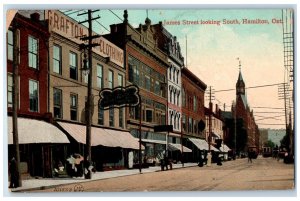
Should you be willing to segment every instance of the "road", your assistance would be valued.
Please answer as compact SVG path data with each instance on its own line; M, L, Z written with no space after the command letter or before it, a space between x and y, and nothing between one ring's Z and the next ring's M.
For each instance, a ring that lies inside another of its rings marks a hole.
M65 185L43 190L45 192L50 192L65 191L68 189L78 189L79 191L90 192L143 192L180 191L225 191L248 190L290 190L294 189L294 164L285 164L272 158L264 158L260 156L256 159L254 159L252 163L248 163L247 159L238 159L234 161L224 161L222 166L218 166L215 164L210 165L212 166L182 168L180 169L141 174L88 182L76 184ZM42 192L40 190L35 192Z

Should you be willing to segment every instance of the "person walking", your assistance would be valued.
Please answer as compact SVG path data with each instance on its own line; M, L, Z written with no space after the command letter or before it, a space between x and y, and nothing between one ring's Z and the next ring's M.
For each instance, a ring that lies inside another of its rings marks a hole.
M9 166L10 178L10 183L9 188L15 188L19 187L19 182L18 173L16 161L14 157L13 157L10 162Z
M248 150L248 163L251 162L252 164L252 150Z

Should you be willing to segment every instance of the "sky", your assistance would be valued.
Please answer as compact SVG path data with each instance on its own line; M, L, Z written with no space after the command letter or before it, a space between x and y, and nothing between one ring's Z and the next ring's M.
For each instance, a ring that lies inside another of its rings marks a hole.
M182 53L185 58L185 65L206 84L213 89L214 95L213 103L218 105L224 110L229 111L235 98L235 85L238 77L239 69L239 61L241 64L241 71L247 88L264 85L274 85L267 87L247 89L246 93L249 106L253 110L256 121L260 128L284 128L285 119L284 114L284 100L279 100L278 89L278 83L284 83L284 60L283 55L282 24L273 22L280 22L282 15L281 9L286 7L272 6L273 8L266 6L254 6L250 8L240 8L236 6L229 7L228 5L224 8L216 6L207 7L203 6L187 6L183 9L175 5L165 6L145 6L149 8L147 11L143 6L133 6L119 5L110 7L106 5L104 8L94 14L94 17L98 16L102 17L93 25L93 30L100 34L105 34L109 33L109 25L122 22L124 9L128 9L129 23L134 27L138 27L140 23L144 24L147 15L153 24L159 23L161 21L169 32L177 37L181 47ZM79 21L85 20L85 16L77 16L78 12L74 12L75 5L65 5L60 8L67 8L68 13L72 13L71 17ZM247 24L243 23L245 19L254 20L267 21L269 24ZM187 24L186 21L191 21L195 24ZM23 6L24 9L31 8L27 6ZM205 104L208 107L208 97ZM233 24L224 23L225 21L233 23ZM123 9L116 10L115 7ZM101 8L101 6L92 8Z
M246 87L252 87L264 85L272 85L284 82L284 77L283 36L282 25L280 21L282 17L282 12L280 8L272 9L261 8L249 9L222 9L214 8L208 9L203 8L191 9L165 8L163 9L142 9L128 9L129 23L134 27L138 27L140 23L144 24L147 14L152 24L162 22L167 30L176 37L180 44L182 53L185 58L185 63L187 67L214 91L214 98L213 103L218 105L223 110L229 111L235 98L235 90L227 91L219 91L222 90L235 89L235 85L239 74L239 62L241 62L241 70ZM284 106L284 101L279 99L278 90L278 85L273 86L247 89L246 92L248 103L254 113L256 121L260 128L272 128L276 129L285 127ZM122 23L124 10L109 10L105 9L93 14L101 17L94 25L93 30L100 34L107 34L109 29L110 24ZM253 20L268 21L268 24L249 24L243 23L245 19ZM83 21L83 18L76 15L79 13L75 13L70 16L79 21ZM194 21L194 24L187 24L187 21ZM230 22L236 24L229 24L224 22ZM206 99L206 107L208 104L208 99ZM275 125L265 125L267 124L277 124ZM66 13L72 13L71 10Z

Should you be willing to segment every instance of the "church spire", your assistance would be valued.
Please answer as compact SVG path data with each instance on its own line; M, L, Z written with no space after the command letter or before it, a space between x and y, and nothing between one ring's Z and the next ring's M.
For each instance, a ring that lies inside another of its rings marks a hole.
M241 71L241 60L240 62L239 58L237 58L239 61L239 74L238 79L236 85L236 95L245 95L245 83L244 83Z

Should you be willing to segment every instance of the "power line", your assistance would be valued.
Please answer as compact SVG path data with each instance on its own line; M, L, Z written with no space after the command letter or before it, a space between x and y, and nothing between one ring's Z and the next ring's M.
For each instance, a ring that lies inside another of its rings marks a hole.
M111 10L109 8L109 11L115 15L115 16L121 20L122 23L123 21L123 19L122 19L116 14Z
M259 108L272 109L284 109L284 108L270 107L253 107L252 105L252 108Z
M109 32L111 31L109 30L103 25L99 22L97 21L99 20L95 20L95 22L96 22L105 29Z
M247 87L244 89L248 89L259 88L266 87L275 86L283 84L284 83L275 83L275 84L261 85L251 87ZM219 92L230 91L237 90L235 89L227 89L223 90L218 90L214 92Z

